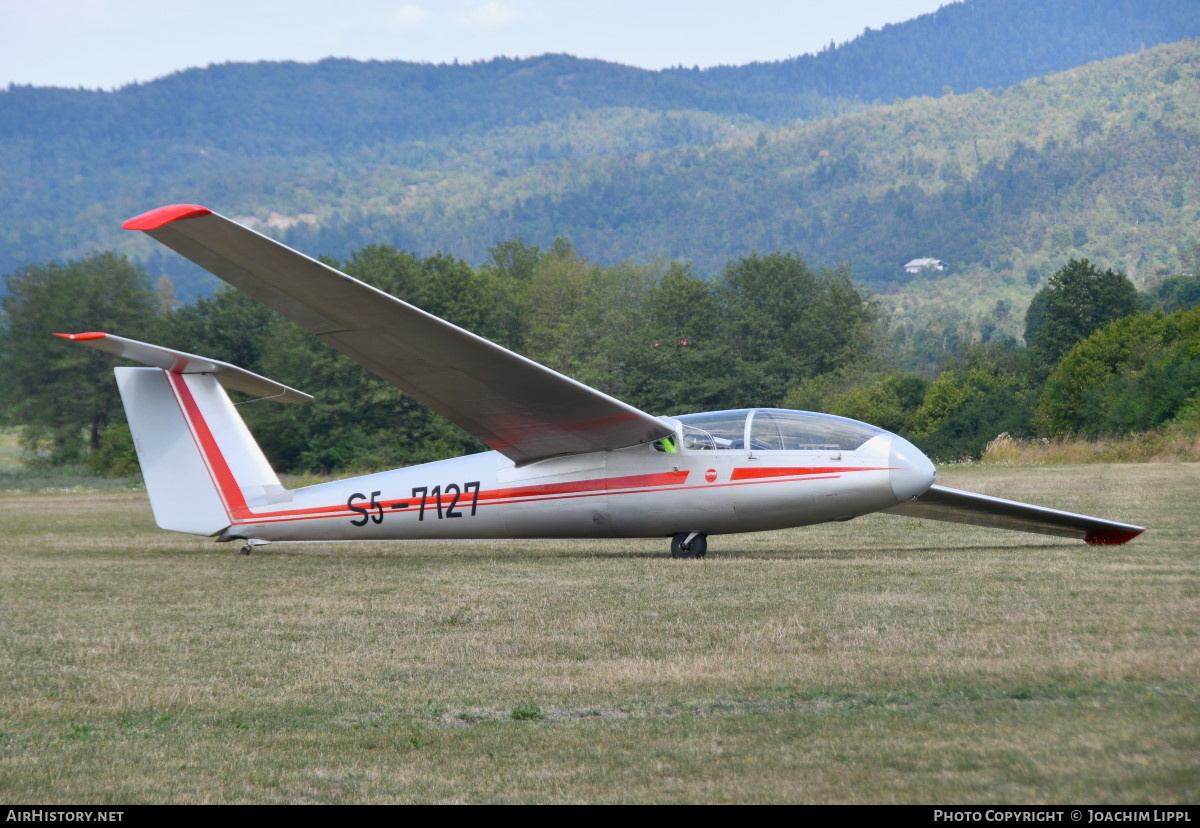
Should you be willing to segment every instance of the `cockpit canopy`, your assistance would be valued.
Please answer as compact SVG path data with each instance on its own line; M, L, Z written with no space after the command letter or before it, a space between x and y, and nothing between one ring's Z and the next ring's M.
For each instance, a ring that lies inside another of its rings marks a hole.
M825 451L853 451L876 435L885 433L882 429L854 420L820 413L768 408L753 408L682 415L672 418L682 423L683 448L694 450Z

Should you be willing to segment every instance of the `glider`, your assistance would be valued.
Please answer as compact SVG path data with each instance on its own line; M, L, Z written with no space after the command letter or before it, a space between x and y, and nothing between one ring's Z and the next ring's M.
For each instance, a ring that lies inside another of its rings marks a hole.
M123 227L141 231L267 305L483 441L492 451L292 490L284 488L224 390L230 388L283 403L300 403L310 396L226 363L101 332L57 335L147 365L114 369L156 521L164 529L243 542L242 553L269 542L311 540L668 537L673 557L703 558L708 535L778 529L885 512L1079 539L1094 544L1122 544L1144 531L1141 527L939 486L933 464L905 438L861 422L819 413L755 408L666 417L646 413L406 303L198 205L171 205L131 218Z

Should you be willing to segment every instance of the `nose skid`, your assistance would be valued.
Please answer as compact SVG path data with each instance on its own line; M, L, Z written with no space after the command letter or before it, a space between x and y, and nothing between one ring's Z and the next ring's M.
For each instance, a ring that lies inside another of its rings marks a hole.
M890 478L893 492L899 502L906 502L926 491L936 481L936 470L930 460L910 442L899 436L893 436L889 456Z

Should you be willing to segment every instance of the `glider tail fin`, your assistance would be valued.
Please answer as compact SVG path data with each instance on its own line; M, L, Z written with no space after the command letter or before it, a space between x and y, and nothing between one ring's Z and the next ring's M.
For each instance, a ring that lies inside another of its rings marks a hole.
M63 336L154 367L119 367L114 370L157 525L164 529L206 536L217 535L234 523L252 517L251 507L286 501L290 498L222 386L226 386L286 401L299 401L309 397L274 382L226 364L105 334L77 334Z

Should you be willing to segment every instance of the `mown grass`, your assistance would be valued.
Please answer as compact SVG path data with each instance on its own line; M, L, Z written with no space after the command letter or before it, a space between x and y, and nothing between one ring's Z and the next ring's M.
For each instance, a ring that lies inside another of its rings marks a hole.
M944 471L942 483L1150 525L1152 531L1125 547L1107 547L888 516L798 530L711 539L708 560L672 561L663 541L279 545L245 558L228 545L157 531L141 493L0 494L0 802L790 802L1187 803L1200 797L1200 584L1195 541L1200 465L1142 465L1061 468L981 466Z

